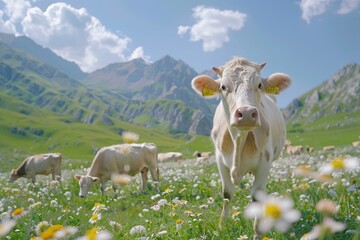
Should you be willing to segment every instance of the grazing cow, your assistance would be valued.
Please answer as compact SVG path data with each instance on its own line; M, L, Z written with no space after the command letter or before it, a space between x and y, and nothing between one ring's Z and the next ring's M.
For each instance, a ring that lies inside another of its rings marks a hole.
M202 157L209 158L211 154L211 152L201 152L195 151L193 155L195 157Z
M324 146L322 150L325 151L331 151L335 150L335 146Z
M168 152L166 153L160 153L158 154L158 158L159 162L175 161L182 160L183 158L183 157L182 153L178 152Z
M360 141L354 141L356 142L352 142L352 146L355 148L360 148Z
M35 183L36 179L36 175L45 175L52 174L52 180L56 180L59 181L61 177L61 167L62 157L60 153L47 153L45 154L40 154L27 157L17 169L13 169L8 182L12 182L16 180L21 177L32 179L32 183Z
M306 149L307 153L311 153L314 152L314 148L308 145L307 144Z
M93 160L91 167L86 175L75 175L75 178L79 181L80 189L79 196L84 197L86 196L93 182L100 183L102 195L104 195L105 187L106 182L111 179L111 177L117 174L125 174L131 176L141 173L142 182L141 186L141 190L145 189L147 182L147 174L149 169L154 181L159 181L158 163L157 154L157 149L156 144L148 143L137 144L133 143L131 144L123 144L103 147L98 151ZM112 185L115 192L116 192L118 186L113 181Z
M303 146L299 145L295 146L288 145L286 148L287 154L292 155L290 156L300 155L304 150Z
M192 86L195 91L206 98L220 95L221 101L215 111L211 136L215 146L215 156L222 183L222 192L224 200L221 220L230 215L232 199L234 195L235 188L246 173L252 172L256 175L251 192L253 200L255 191L265 191L268 176L272 162L281 153L286 137L286 129L282 113L276 103L276 99L274 95L285 89L291 84L290 76L280 73L271 74L267 79L260 78L260 70L266 65L253 63L243 58L235 58L221 67L212 69L218 74L219 79L215 80L206 75L197 76L192 81ZM255 239L257 239L257 220L254 221Z

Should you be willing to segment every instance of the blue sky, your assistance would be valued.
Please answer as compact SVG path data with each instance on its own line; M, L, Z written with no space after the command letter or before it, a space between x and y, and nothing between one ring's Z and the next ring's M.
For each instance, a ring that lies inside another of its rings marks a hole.
M112 0L101 1L95 0L58 1L46 0L0 0L0 31L20 35L26 35L45 47L49 48L66 59L76 62L84 71L90 72L114 62L123 62L139 56L151 63L167 55L182 60L199 72L221 65L234 56L241 56L258 63L267 62L262 74L264 77L274 72L283 72L289 74L293 80L292 86L280 95L278 102L281 107L285 107L295 98L300 96L329 78L344 66L350 63L360 63L360 0L291 0L262 1L258 0L190 1L153 0L149 1L131 0L126 1Z

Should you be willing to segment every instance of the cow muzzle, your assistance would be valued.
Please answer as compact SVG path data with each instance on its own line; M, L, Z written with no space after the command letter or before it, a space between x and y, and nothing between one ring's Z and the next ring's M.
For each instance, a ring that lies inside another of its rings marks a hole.
M257 108L250 106L244 106L236 109L233 115L233 117L230 124L232 127L236 127L242 129L251 129L260 126L259 115Z

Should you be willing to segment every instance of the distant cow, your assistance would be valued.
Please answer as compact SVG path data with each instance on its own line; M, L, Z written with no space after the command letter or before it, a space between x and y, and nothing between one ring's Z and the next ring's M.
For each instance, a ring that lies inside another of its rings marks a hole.
M288 145L286 148L287 154L292 155L290 156L300 155L304 150L303 146L299 145L295 146Z
M141 173L142 182L141 186L141 190L144 190L147 183L147 173L149 169L154 181L159 181L158 163L157 154L157 149L156 144L148 143L137 144L134 143L130 144L123 144L103 147L98 151L93 160L91 167L86 175L75 175L75 177L79 182L80 189L79 196L84 197L86 196L93 182L100 183L102 195L104 195L105 187L106 182L111 179L113 174L125 174L131 176ZM114 182L112 185L115 193L117 189L117 186Z
M195 151L193 155L195 157L202 157L209 158L211 154L211 152L201 152Z
M325 151L331 151L335 150L335 146L324 146L322 150Z
M48 153L44 154L40 154L27 157L17 169L13 169L8 182L12 182L16 180L21 177L32 179L32 183L35 183L36 179L36 175L45 175L52 174L52 180L60 180L61 176L61 167L62 157L60 153Z
M360 148L360 141L354 141L356 142L352 142L352 146L356 148Z
M235 188L246 173L252 172L256 175L251 192L253 200L255 191L265 191L267 180L273 160L277 158L282 150L286 137L286 128L282 113L276 103L276 97L272 94L277 94L289 86L291 82L290 77L284 74L278 73L273 74L266 79L260 78L260 70L266 65L253 63L243 58L235 58L219 68L213 68L220 78L216 80L206 75L197 76L192 81L192 87L199 94L206 98L220 96L221 100L215 112L211 136L215 146L215 156L222 183L222 190L223 198L229 200L223 202L223 207L221 218L229 217L231 209L231 202L234 196ZM254 224L255 235L257 239L257 219Z
M182 160L183 158L183 157L182 153L178 152L167 152L165 153L160 153L158 154L158 158L159 162L175 161Z
M311 153L314 152L314 148L308 145L307 144L306 149L307 153Z

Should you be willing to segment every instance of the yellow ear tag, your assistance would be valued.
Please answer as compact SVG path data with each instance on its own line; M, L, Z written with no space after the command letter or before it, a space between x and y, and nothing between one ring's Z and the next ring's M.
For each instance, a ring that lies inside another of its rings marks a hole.
M202 90L202 95L205 96L213 96L214 95L214 91L211 89L207 87L209 86L204 86L204 88Z
M273 86L275 87L271 87L267 88L265 92L269 94L279 94L280 90L281 89L277 86Z

